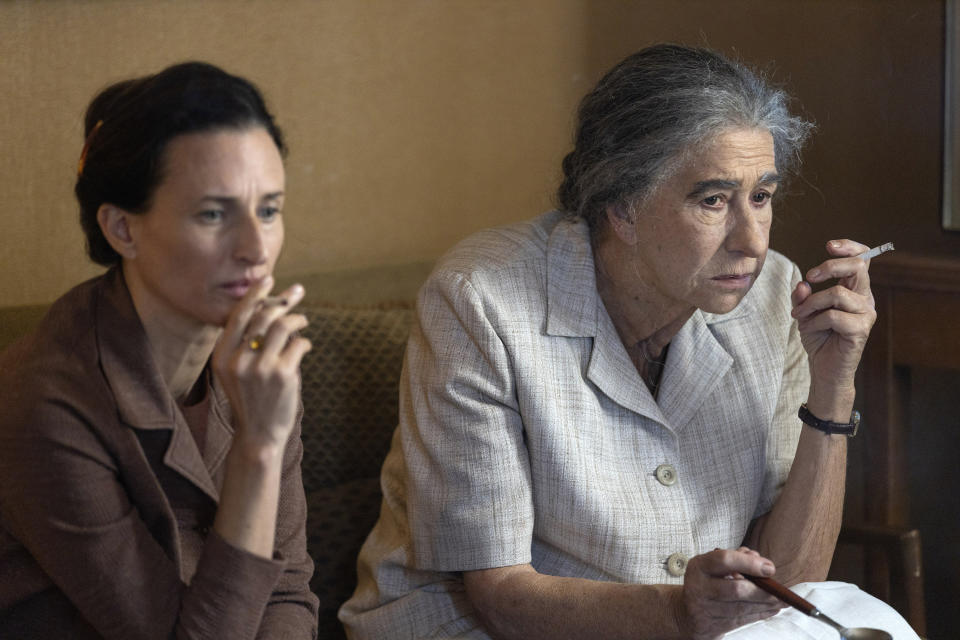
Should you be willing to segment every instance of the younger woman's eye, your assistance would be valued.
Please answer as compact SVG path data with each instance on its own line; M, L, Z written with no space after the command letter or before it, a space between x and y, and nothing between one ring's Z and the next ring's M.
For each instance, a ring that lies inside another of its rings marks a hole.
M260 209L259 213L259 217L264 220L269 221L274 219L279 216L281 212L279 207L269 206L265 206Z
M197 216L202 222L212 223L219 222L223 217L223 211L216 209L209 209L198 212Z

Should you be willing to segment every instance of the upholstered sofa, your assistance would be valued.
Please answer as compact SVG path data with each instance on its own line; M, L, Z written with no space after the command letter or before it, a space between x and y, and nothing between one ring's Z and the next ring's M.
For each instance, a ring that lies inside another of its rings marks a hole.
M308 548L317 566L311 585L320 602L319 638L344 638L344 633L335 615L338 608L351 594L356 583L356 560L361 544L377 519L381 500L379 473L398 419L398 386L404 349L413 317L413 297L428 270L428 265L391 268L389 275L376 269L353 275L329 288L318 282L306 283L312 299L303 307L311 323L303 333L312 340L313 348L302 365L304 414L302 428L304 455L302 470L308 505ZM393 283L382 290L370 283L385 275Z
M304 333L315 345L306 357L302 368L304 413L302 436L304 451L302 470L308 505L308 549L317 566L311 585L320 600L319 638L345 638L335 614L352 592L356 581L356 559L359 548L378 516L381 499L379 472L398 419L397 394L404 348L412 321L415 293L430 271L430 263L411 264L280 279L282 285L296 280L304 283L308 293L302 307L311 323ZM883 575L876 582L887 587L872 590L895 606L923 634L923 601L919 538L916 530L844 526L832 577L862 584L879 570ZM0 349L39 320L45 306L0 309Z

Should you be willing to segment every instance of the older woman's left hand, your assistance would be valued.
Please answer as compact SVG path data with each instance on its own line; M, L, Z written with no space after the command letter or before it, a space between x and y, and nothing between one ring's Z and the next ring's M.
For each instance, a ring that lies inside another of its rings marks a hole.
M806 275L807 282L800 282L792 293L793 310L792 315L797 319L802 343L809 357L811 376L811 393L815 389L848 391L852 393L855 373L871 329L876 319L875 303L870 287L868 270L869 262L857 257L870 248L851 240L832 240L826 244L828 253L834 257L809 270ZM821 283L832 279L837 279L836 285L814 293L809 283Z

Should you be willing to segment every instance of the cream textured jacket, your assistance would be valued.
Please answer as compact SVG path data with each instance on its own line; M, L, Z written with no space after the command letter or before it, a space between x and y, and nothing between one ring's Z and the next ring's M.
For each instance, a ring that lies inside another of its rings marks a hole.
M459 244L439 263L418 297L418 319L408 344L400 393L400 424L381 476L385 497L380 518L361 552L358 590L340 611L352 638L486 637L464 593L460 571L529 563L543 574L635 583L680 583L687 558L712 549L738 547L752 520L770 510L789 471L801 427L795 413L809 390L808 365L791 312L790 291L801 275L794 265L772 250L755 285L735 310L720 317L696 311L671 343L657 398L652 397L628 356L597 292L593 257L586 224L553 211L530 222L480 233Z

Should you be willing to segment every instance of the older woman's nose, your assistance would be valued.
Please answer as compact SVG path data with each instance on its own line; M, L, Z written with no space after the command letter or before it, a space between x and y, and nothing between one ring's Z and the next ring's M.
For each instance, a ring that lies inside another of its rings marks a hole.
M726 247L728 251L739 253L752 257L758 257L764 254L768 247L769 237L768 214L759 215L754 211L737 211L735 221L727 236Z

